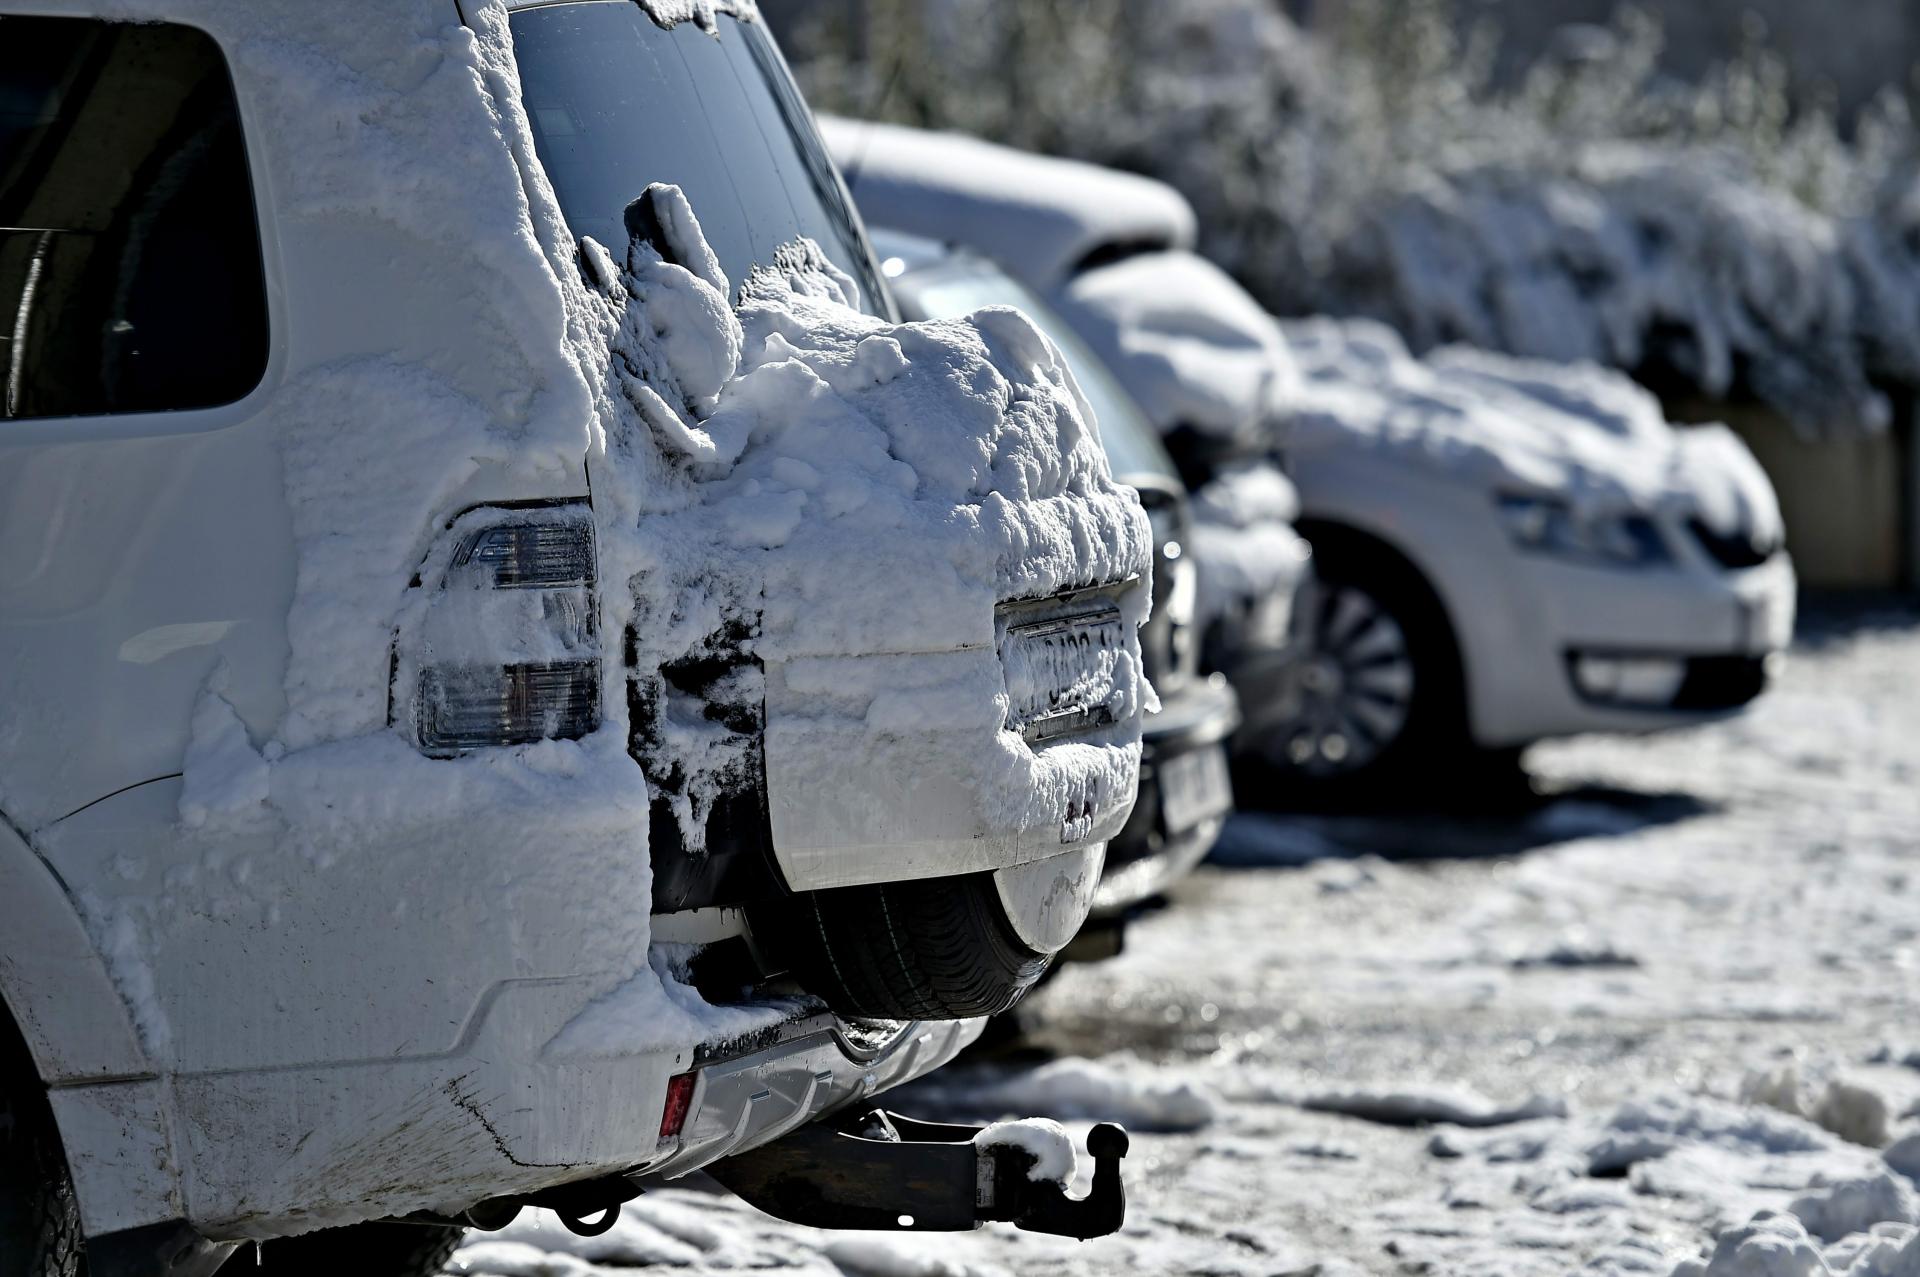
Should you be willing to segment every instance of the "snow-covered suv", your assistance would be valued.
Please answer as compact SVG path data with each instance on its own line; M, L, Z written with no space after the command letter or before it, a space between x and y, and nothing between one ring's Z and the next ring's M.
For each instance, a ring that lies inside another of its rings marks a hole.
M1089 910L1105 846L1133 807L1143 699L1138 638L1152 568L1149 520L1110 472L1045 339L1016 315L938 327L896 324L845 191L752 5L689 0L398 0L354 11L291 0L0 0L0 763L0 1274L205 1274L231 1242L324 1231L343 1267L429 1269L459 1223L493 1224L534 1200L580 1222L632 1195L634 1179L709 1166L939 1065L1039 976ZM965 1164L955 1220L985 1218L991 1184Z

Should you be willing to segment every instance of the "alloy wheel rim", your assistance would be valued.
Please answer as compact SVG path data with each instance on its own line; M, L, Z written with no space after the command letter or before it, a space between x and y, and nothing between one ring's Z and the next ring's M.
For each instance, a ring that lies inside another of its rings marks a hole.
M1415 687L1415 668L1406 632L1388 610L1369 592L1349 584L1324 587L1302 636L1284 696L1290 710L1272 742L1279 764L1313 776L1332 776L1357 771L1371 764L1404 733L1411 714Z

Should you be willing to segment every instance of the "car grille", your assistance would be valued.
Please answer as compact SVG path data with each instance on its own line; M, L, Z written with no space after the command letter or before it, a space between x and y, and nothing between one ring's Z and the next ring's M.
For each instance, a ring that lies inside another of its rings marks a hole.
M1746 531L1731 535L1721 533L1699 518L1692 518L1688 524L1689 530L1708 555L1725 569L1734 570L1758 567L1770 561L1784 547L1778 537L1762 537Z

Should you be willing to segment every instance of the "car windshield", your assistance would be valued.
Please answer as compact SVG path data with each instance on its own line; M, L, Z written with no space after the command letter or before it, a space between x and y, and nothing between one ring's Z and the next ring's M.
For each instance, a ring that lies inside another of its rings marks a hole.
M1011 306L1026 312L1058 346L1095 413L1112 470L1120 478L1153 476L1178 482L1178 472L1145 416L1111 371L1070 326L1030 290L988 261L968 260L909 273L893 282L896 292L911 315L932 320L957 317L986 306Z
M753 266L772 266L777 249L803 236L815 240L830 260L856 280L863 308L885 318L886 299L852 206L783 62L761 23L722 17L715 35L688 21L663 29L631 0L585 0L518 10L511 17L516 56L538 154L573 231L617 249L626 243L625 208L653 182L682 187L737 294Z

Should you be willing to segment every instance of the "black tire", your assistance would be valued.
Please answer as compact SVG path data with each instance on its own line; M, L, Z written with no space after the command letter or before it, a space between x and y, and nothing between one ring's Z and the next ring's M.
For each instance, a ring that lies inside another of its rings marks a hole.
M436 1277L464 1238L465 1229L449 1226L379 1222L332 1229L268 1242L261 1248L257 1267L253 1246L242 1246L220 1270L220 1277Z
M1335 669L1339 696L1364 713L1341 716L1353 740L1344 758L1328 760L1322 735L1313 749L1306 744L1322 727L1309 728L1310 712L1286 724L1264 723L1251 760L1261 766L1266 783L1246 785L1247 796L1277 790L1284 800L1343 804L1394 797L1429 799L1480 772L1481 752L1472 744L1467 719L1465 675L1455 636L1444 606L1418 570L1397 551L1365 535L1331 525L1301 525L1314 548L1315 581L1312 594L1294 629L1305 662L1317 658Z
M1052 959L1024 944L1006 917L991 873L845 888L807 893L756 908L751 919L757 940L810 991L842 1015L893 1020L953 1020L998 1014L1009 1009L1040 980Z
M4 1009L0 1009L0 1277L78 1277L85 1272L84 1242L74 1190L45 1091Z

